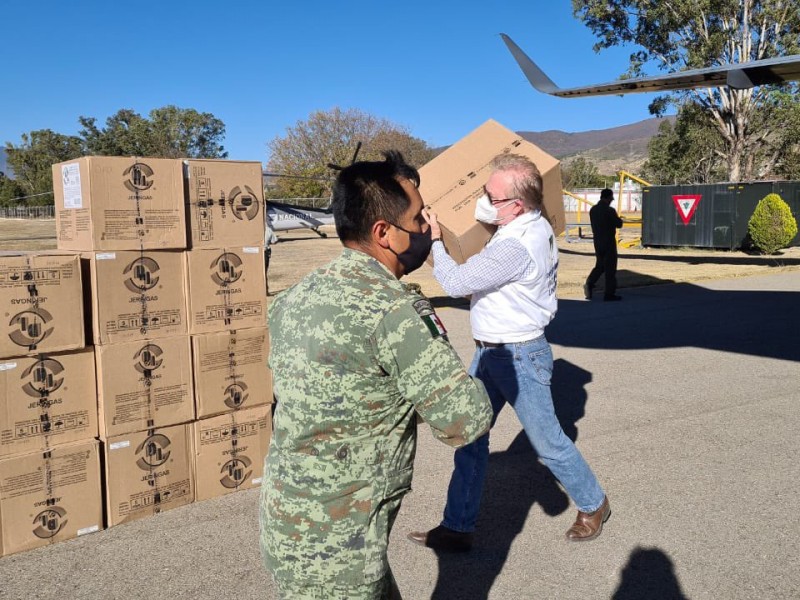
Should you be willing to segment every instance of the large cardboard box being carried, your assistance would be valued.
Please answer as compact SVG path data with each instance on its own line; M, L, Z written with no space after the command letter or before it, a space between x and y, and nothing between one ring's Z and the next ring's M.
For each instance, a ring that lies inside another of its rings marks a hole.
M103 523L103 513L98 442L93 440L56 446L47 452L35 452L0 459L0 556L43 546L101 530Z
M263 476L263 463L268 451L271 434L271 405L266 405L232 412L208 419L203 419L192 424L194 451L194 462L197 500L204 500L241 490L253 488L260 484Z
M24 357L0 361L0 457L9 455L45 450L56 445L95 438L98 433L94 354L92 348L69 353L45 354L34 357Z
M185 161L184 171L190 247L195 248L223 248L233 246L256 246L264 243L265 225L262 171L261 163L256 161L236 161L192 159Z
M45 353L83 348L85 343L83 316L83 300L79 256L74 254L51 252L2 252L0 256L0 303L5 329L0 336L0 357L18 356L35 353Z
M262 246L232 247L224 249L198 249L187 252L189 289L188 302L190 333L197 334L266 326L266 281Z
M107 522L109 527L153 515L164 511L194 502L194 491L192 477L192 459L190 425L178 425L164 428L154 429L109 438L104 442Z
M195 375L195 397L197 418L203 418L231 411L273 402L272 375L267 363L269 348L268 328L262 327L192 336L193 358L193 368Z
M90 156L56 164L52 166L55 198L57 241L58 248L85 251L100 250L186 249L185 211L184 207L182 161L174 159Z
M493 120L489 120L429 162L420 169L421 184L420 190L424 203L431 206L441 224L443 243L454 260L460 264L481 250L496 228L476 221L474 215L477 200L484 192L483 187L490 176L492 159L499 154L512 153L526 156L538 167L543 179L543 214L549 221L556 235L563 232L565 225L560 167L559 161L512 131Z
M96 346L99 417L99 429L101 437L105 438L156 427L163 427L192 421L195 417L195 411L192 387L191 353L189 335L175 337Z
M84 271L90 283L86 290L88 296L86 300L87 307L91 307L92 339L96 345L146 339L154 339L187 334L186 293L186 267L183 252L129 251L110 252L84 253Z

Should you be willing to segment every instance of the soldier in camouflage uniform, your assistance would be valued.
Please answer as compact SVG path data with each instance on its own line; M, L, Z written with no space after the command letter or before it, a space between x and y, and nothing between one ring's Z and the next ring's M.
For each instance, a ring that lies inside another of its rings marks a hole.
M337 232L345 247L340 256L279 295L270 307L271 355L277 409L261 494L261 546L266 568L272 573L281 599L317 598L354 600L400 598L387 561L388 538L404 495L411 489L418 413L431 428L435 437L456 448L475 440L488 430L492 412L483 384L467 375L430 303L398 280L422 264L431 247L430 230L424 218L417 171L405 163L400 153L390 152L382 162L359 162L342 170L334 187L333 206Z

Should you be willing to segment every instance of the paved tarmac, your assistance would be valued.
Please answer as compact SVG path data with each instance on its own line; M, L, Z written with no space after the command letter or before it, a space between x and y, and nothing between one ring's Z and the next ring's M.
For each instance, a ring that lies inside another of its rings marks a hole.
M558 415L607 490L614 511L600 539L584 544L569 544L562 538L576 510L548 471L539 465L512 411L503 412L492 434L490 468L474 550L467 555L440 555L404 540L408 530L435 526L440 518L452 462L452 450L439 444L421 424L413 492L406 497L393 533L389 557L405 600L428 599L732 599L797 598L800 593L800 524L800 469L796 447L800 425L800 271L699 284L662 285L622 291L623 302L561 300L559 314L547 332L556 356L553 389ZM178 509L71 541L0 559L0 599L84 599L113 598L272 599L275 593L261 566L257 542L257 490L252 490ZM468 361L472 351L467 310L449 305L439 311L461 356Z

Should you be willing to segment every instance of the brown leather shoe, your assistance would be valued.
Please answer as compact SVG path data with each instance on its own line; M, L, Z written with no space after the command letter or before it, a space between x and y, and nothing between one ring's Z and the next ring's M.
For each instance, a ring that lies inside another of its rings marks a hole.
M442 525L440 525L435 528L426 532L412 532L407 535L408 539L413 542L420 545L437 550L448 552L466 552L471 549L473 541L473 533L460 532L450 529Z
M603 525L609 518L611 514L610 504L606 496L603 502L597 510L591 513L587 513L578 511L576 520L566 533L566 537L568 541L589 541L596 538L601 534Z

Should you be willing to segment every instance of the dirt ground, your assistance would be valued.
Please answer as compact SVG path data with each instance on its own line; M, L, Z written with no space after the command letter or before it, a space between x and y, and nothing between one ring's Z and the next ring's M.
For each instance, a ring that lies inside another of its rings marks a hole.
M800 246L787 249L780 255L767 257L751 255L740 251L719 251L691 248L646 248L636 246L631 248L619 247L618 286L622 295L625 288L673 282L693 282L766 273L784 269L800 269ZM286 232L278 236L280 241L272 247L269 274L269 289L271 296L296 283L310 270L327 262L339 253L341 245L332 227L325 227L328 236L325 240L308 230ZM576 234L567 241L563 235L559 239L558 296L565 298L582 297L582 286L595 261L591 238L578 239ZM403 280L418 283L428 297L438 299L445 303L445 293L433 278L431 267L427 264ZM622 234L623 241L636 239L640 232L634 227L625 227Z
M619 247L618 286L622 295L625 288L671 282L691 282L766 273L778 270L800 268L800 247L789 248L776 256L758 256L739 251L718 251L689 248L646 248L636 246L629 248ZM281 233L277 244L272 246L269 274L269 293L273 295L294 284L311 270L328 262L340 252L341 245L332 226L321 228L329 236L323 239L310 230L298 230ZM560 259L558 281L558 293L561 298L581 297L583 281L595 263L590 235L580 239L575 230L568 240L563 235L559 239ZM30 250L56 248L55 221L51 219L30 220L0 219L0 250ZM405 280L419 284L426 295L443 303L450 302L432 275L432 268L426 264ZM635 241L641 233L636 226L627 226L622 229L622 241Z

